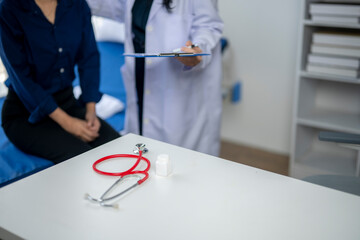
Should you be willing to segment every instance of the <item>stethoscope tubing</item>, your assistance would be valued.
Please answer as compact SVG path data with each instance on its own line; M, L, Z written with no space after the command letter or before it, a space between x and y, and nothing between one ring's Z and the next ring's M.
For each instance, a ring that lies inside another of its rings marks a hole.
M138 155L128 154L119 154L109 155L99 159L93 163L92 167L95 172L102 175L112 176L116 176L120 177L112 186L103 193L99 199L91 197L89 194L85 194L85 199L95 202L99 203L101 206L117 208L117 204L106 204L106 202L114 199L124 194L139 185L146 181L149 177L148 171L149 171L151 165L149 160L143 156L143 152L144 154L147 150L144 144L136 144ZM121 172L106 172L99 169L98 165L107 160L116 158L135 158L137 159L135 163L132 167L125 171ZM115 186L125 179L134 176L136 176L139 180L121 192L112 196L106 197ZM144 170L135 170L139 164L142 160L146 162L147 166ZM143 175L142 179L139 175Z
M140 150L138 155L128 154L119 154L109 155L99 159L93 163L93 170L98 173L103 175L112 176L118 176L123 177L127 175L133 175L140 174L145 176L136 183L141 184L148 179L149 176L148 171L149 170L151 165L149 160L141 155L144 153ZM125 171L121 172L106 172L98 169L98 165L103 162L110 159L114 159L115 158L135 158L137 159L135 163L132 167ZM147 164L147 167L143 170L134 170L139 164L143 159Z

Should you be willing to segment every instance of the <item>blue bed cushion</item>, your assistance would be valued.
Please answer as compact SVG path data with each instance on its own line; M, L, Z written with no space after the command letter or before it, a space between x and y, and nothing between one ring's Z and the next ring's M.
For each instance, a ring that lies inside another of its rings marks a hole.
M10 183L32 174L53 165L53 163L49 161L23 152L17 148L8 140L1 127L0 128L0 187L4 186ZM126 103L126 95L120 71L120 67L124 64L124 59L122 55L124 51L124 47L122 43L106 42L98 42L98 46L101 59L101 79L100 90L105 93L117 98ZM106 120L115 130L120 131L123 129L125 113L123 112L114 115ZM5 98L0 98L0 113L2 108L3 104ZM78 80L76 79L73 84L78 86ZM0 119L0 126L1 124L1 117Z
M21 151L12 144L7 138L2 128L0 128L0 186L5 185L36 172L53 165L53 163L47 160L34 156L25 153ZM0 113L2 108L5 98L0 98ZM0 119L0 125L1 123L1 117Z

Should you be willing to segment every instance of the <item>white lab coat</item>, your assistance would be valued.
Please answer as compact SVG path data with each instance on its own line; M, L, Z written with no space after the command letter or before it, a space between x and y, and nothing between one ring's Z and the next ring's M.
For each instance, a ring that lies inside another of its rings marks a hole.
M220 41L223 25L217 11L217 0L173 0L173 8L170 14L162 5L162 0L154 0L149 16L146 29L146 44L145 48L147 53L170 52L174 49L184 46L187 40L199 45L203 51L212 55L203 57L202 62L191 69L186 69L183 64L174 58L147 58L145 67L143 127L143 136L213 155L218 155L220 142L220 131L222 103L221 90L222 69L221 62ZM125 22L125 52L130 53L134 52L132 41L131 24L131 9L135 0L87 0L94 14L111 18ZM125 125L124 132L139 133L137 98L135 84L135 69L134 58L127 57L122 70L123 77L127 93L127 101Z

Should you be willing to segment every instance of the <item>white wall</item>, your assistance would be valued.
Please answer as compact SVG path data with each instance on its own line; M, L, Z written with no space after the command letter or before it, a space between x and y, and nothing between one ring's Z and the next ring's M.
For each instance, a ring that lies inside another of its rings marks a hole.
M243 88L242 95L242 101L236 105L225 103L223 111L222 132L222 139L278 153L289 154L290 150L290 139L295 78L297 43L301 0L218 0L219 10L225 25L224 36L228 38L230 46L224 56L224 81L226 85L238 79L242 81Z

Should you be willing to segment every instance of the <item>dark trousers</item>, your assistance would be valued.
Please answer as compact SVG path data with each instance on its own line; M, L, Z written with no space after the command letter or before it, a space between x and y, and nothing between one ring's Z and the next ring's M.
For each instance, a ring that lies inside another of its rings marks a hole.
M92 149L121 136L108 124L100 118L101 126L99 133L100 136L93 141L87 143L67 132L59 125L49 117L46 117L42 120L34 124L28 122L29 113L19 98L14 91L9 90L8 94L3 106L2 115L2 126L6 135L13 144L21 150L27 153L41 157L51 161L56 164ZM53 96L59 107L71 116L85 120L86 109L80 105L74 97L72 86L54 94Z

